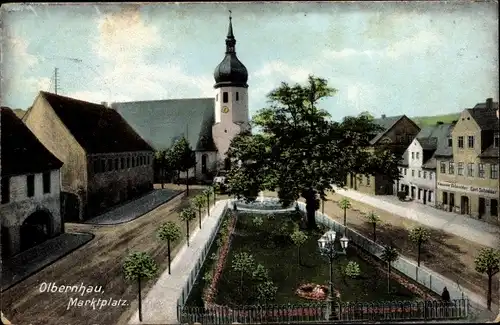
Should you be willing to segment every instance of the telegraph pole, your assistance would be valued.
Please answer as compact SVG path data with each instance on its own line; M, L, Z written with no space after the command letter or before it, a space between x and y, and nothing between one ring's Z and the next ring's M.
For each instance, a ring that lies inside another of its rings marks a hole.
M55 94L59 93L58 92L58 68L55 68L54 71L54 80L55 90Z

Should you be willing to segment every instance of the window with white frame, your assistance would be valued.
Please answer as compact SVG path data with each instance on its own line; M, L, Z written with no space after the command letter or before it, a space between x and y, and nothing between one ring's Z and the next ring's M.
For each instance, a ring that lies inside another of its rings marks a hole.
M478 177L480 178L484 178L485 176L484 165L483 163L479 163L478 166Z
M498 179L498 164L491 164L490 167L490 178L493 179Z
M463 174L464 166L463 162L458 162L457 171L457 175L458 175L462 176Z

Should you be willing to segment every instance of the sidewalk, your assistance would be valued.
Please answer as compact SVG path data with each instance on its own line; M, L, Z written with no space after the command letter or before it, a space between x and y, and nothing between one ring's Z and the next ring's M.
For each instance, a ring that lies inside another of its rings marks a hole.
M414 202L400 202L396 196L374 196L347 189L348 190L333 187L336 193L389 212L408 219L416 221L432 228L438 229L482 245L496 249L500 248L500 227L490 224L462 215L450 212L439 210L429 206Z
M217 202L210 210L210 217L204 216L201 230L197 227L190 237L190 246L184 245L177 254L173 260L171 266L171 276L166 269L143 300L142 306L143 316L143 324L177 324L177 301L180 296L191 271L195 266L205 244L209 238L217 223L228 200L222 200ZM128 324L140 324L138 317L137 310L130 320Z
M155 189L149 193L136 199L125 203L103 214L90 219L85 222L85 224L106 225L116 225L134 220L172 199L183 192L182 190L162 189Z

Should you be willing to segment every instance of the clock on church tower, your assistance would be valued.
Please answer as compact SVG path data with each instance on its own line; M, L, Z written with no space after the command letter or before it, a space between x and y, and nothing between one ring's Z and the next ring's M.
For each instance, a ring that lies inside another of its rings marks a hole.
M212 129L212 133L220 158L224 158L232 138L249 126L248 105L248 72L246 68L236 55L236 40L234 36L231 16L230 14L228 31L225 42L226 46L225 55L223 59L215 69L214 74L215 83L214 87L215 91L215 123Z

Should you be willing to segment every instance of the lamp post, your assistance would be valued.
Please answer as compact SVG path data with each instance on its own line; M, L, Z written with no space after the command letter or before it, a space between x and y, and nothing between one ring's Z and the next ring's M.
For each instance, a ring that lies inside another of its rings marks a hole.
M333 263L336 257L340 255L346 255L346 248L347 250L349 239L344 235L340 240L341 250L337 250L335 247L336 231L330 230L325 233L318 241L319 250L322 255L329 259L330 267L330 285L329 294L327 300L330 306L330 312L328 315L329 319L340 319L340 315L337 314L335 310L335 302L336 298L333 293L334 289L333 284Z

